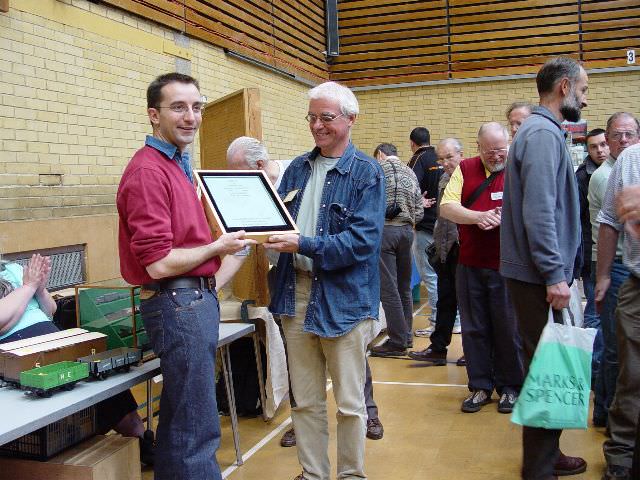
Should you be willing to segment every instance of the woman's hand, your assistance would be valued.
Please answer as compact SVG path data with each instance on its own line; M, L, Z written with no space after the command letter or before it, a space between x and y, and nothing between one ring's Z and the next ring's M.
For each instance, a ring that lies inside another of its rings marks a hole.
M43 257L38 254L33 254L27 265L23 268L23 285L34 288L37 291L44 289L51 270L51 260L47 257Z

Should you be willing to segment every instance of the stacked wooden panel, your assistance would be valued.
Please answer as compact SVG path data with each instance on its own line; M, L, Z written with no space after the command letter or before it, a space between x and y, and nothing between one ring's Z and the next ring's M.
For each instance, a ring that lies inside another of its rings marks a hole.
M312 81L320 81L329 77L324 55L325 48L324 29L324 2L320 0L116 0L103 0L107 3L152 20L194 37Z
M583 56L588 68L623 66L627 65L626 53L630 48L640 55L640 2L636 0L582 0L581 5L582 44ZM636 61L636 65L640 64L640 61Z
M519 0L513 1L479 0L449 0L450 8L451 40L451 78L462 78L527 73L537 71L540 65L550 57L561 54L568 55L580 59L579 28L579 14L578 1L556 0Z
M397 83L447 79L449 70L447 12L445 0L428 1L420 0L390 0L386 1L366 0L343 0L338 3L340 42L340 55L330 67L332 78L352 86Z

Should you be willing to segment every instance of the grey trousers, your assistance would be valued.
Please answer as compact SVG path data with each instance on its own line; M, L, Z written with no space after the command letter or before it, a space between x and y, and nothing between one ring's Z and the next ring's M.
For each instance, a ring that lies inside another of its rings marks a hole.
M604 443L603 448L604 455L608 465L616 465L631 468L640 408L640 279L631 276L621 285L618 295L618 306L616 312L616 328L619 370L614 397L609 412L609 426L612 437Z
M387 332L390 343L397 347L406 348L412 344L412 333L413 311L411 284L412 262L412 247L414 236L414 231L412 225L385 225L383 232L380 259L380 296L387 323Z

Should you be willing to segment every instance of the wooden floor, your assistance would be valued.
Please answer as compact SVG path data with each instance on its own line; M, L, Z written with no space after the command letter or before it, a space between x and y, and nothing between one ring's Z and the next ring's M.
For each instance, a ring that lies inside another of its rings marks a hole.
M370 358L374 384L374 395L385 431L383 440L366 442L366 472L370 480L518 480L522 454L520 428L509 421L509 416L497 413L497 399L477 413L465 414L460 411L460 404L467 393L465 368L455 366L455 360L462 354L461 335L454 335L447 366L433 367L402 359ZM291 480L301 471L294 448L281 448L278 441L290 422L289 409L286 405L279 409L277 416L268 423L259 418L240 418L240 439L245 458L244 466L236 467L229 418L222 418L222 444L217 456L224 477L233 480ZM604 429L590 428L585 431L567 431L562 435L561 448L566 454L583 456L588 462L587 473L570 477L577 480L600 480L604 467L601 445L605 439ZM335 470L335 404L329 390L330 440L330 459ZM414 329L426 327L426 308L416 303ZM414 339L414 347L419 350L427 346L427 339ZM153 479L152 471L148 469L142 473L145 480Z

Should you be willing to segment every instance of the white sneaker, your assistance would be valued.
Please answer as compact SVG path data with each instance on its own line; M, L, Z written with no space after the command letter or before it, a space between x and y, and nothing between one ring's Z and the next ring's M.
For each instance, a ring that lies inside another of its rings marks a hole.
M419 337L428 338L435 329L435 325L431 325L427 328L423 329L416 329L414 332L414 336Z
M461 334L462 332L461 325L459 324L455 325L454 324L452 331L453 334Z

